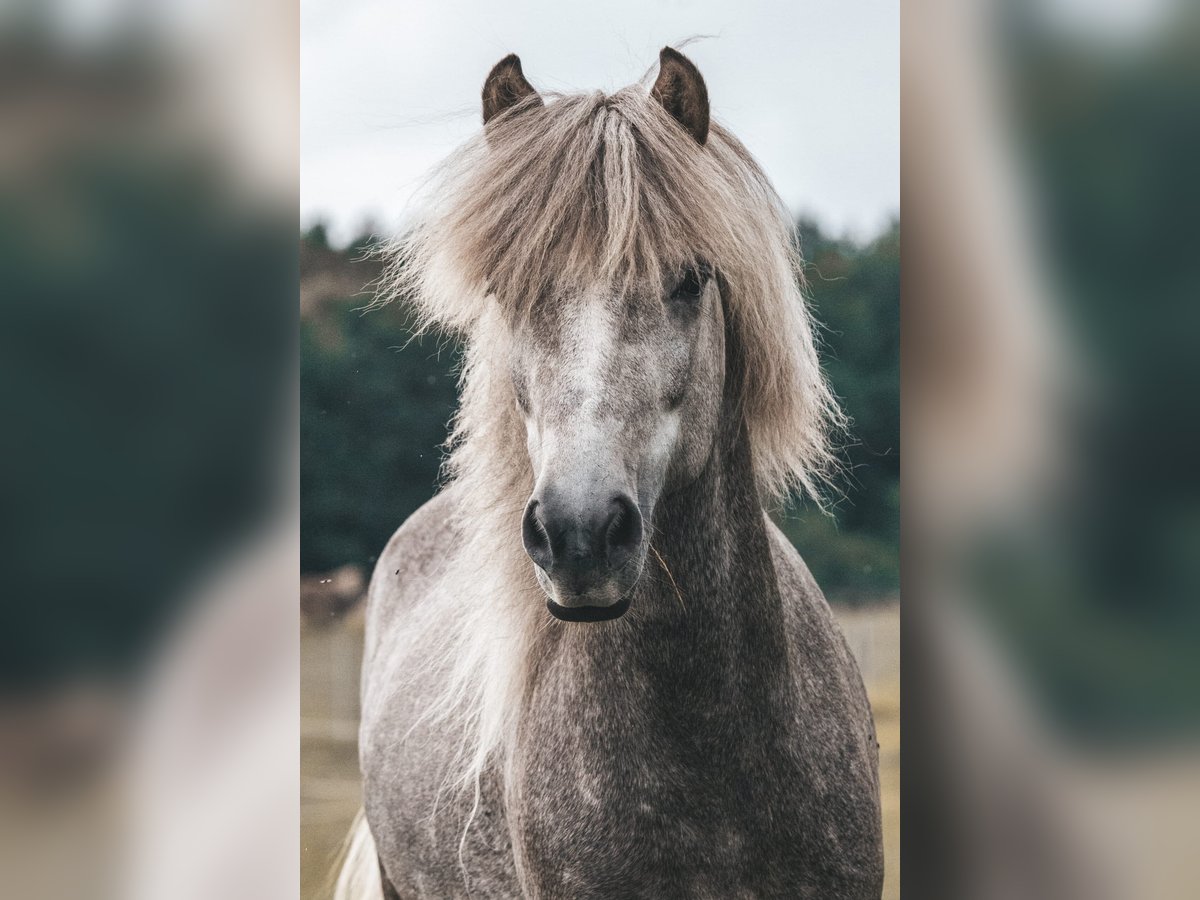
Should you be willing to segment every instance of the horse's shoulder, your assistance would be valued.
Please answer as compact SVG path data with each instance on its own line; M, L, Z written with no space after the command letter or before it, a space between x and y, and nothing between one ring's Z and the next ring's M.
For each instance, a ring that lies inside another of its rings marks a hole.
M455 517L457 500L452 488L439 493L412 513L394 533L379 556L369 584L367 610L368 632L368 651L373 642L371 637L386 631L393 620L407 612L428 590L430 584L441 576L457 547Z
M453 488L438 493L409 516L393 534L379 557L373 578L387 575L390 569L392 574L422 576L427 575L440 564L454 544L455 518L457 499Z
M817 636L841 634L824 595L799 551L769 517L765 517L772 560L778 586L785 608L790 614L786 619L810 635Z
M767 519L772 559L785 612L784 618L796 665L827 675L826 685L854 710L854 719L870 714L865 692L857 664L841 629L825 597L801 555L775 523Z
M805 747L811 764L823 772L828 784L837 784L841 796L858 796L862 802L849 804L853 817L840 820L848 832L866 836L857 845L866 856L854 860L855 879L865 874L876 897L883 879L878 811L878 746L869 702L858 665L840 627L823 594L798 551L776 525L768 520L771 554L786 612L784 618L794 669L802 679L806 721L812 732L805 735Z
M764 513L764 519L768 535L771 557L781 589L785 594L802 595L810 602L818 597L824 606L824 597L802 556L774 521Z

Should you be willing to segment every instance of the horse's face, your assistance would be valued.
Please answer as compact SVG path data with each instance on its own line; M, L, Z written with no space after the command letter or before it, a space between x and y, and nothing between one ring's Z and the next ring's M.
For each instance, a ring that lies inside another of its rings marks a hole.
M513 326L511 371L536 485L523 513L523 541L554 616L571 621L613 620L626 611L649 550L654 509L662 493L699 475L712 449L724 381L724 329L718 283L705 265L693 264L636 288L616 290L598 285L573 285L532 302L530 314ZM707 90L695 66L677 51L667 47L660 54L660 73L650 93L680 126L676 139L703 147L710 129ZM510 54L493 68L483 88L484 126L498 116L512 125L523 120L503 116L541 107L544 102L524 76L518 57Z
M630 596L642 571L652 536L650 526L659 496L697 477L708 459L716 432L724 378L724 328L718 280L702 265L666 277L661 284L617 296L607 290L591 288L547 300L525 323L515 326L511 370L518 405L524 419L535 486L524 512L523 539L553 614L568 621L600 621L618 617L628 609Z

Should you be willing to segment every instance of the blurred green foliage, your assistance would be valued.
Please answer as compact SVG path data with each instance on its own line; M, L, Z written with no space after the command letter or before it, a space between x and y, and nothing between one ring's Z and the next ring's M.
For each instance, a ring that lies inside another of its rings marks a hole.
M395 305L364 314L354 303L336 303L319 317L306 319L302 325L301 424L301 562L304 571L325 571L350 562L369 567L394 530L436 491L447 426L456 405L455 348L430 335L415 339L405 311Z
M1200 322L1200 259L1195 250L1194 212L1200 195L1196 161L1200 156L1200 36L1192 6L1190 26L1183 18L1144 42L1115 48L1039 27L1034 17L1013 9L1004 48L1009 58L1009 102L1021 153L1037 199L1043 249L1057 283L1061 315L1088 370L1089 396L1063 410L1059 433L1072 466L1072 495L1056 500L1037 533L1002 534L981 556L985 611L1025 666L1051 717L1073 734L1122 741L1200 729L1200 479L1195 387L1200 381L1200 357L1194 349Z
M822 364L844 409L852 419L850 433L841 454L846 467L830 509L825 513L808 500L790 505L781 523L786 534L800 550L820 584L833 599L850 605L873 601L899 591L899 445L900 225L895 221L878 239L864 246L824 236L817 224L803 220L798 228L809 295L818 321L822 323Z
M302 569L319 573L350 562L369 567L397 526L435 491L447 426L456 402L456 347L431 335L413 340L410 320L399 305L364 313L365 294L356 299L332 297L303 318L302 329L301 463ZM805 502L788 509L781 522L832 599L858 604L896 595L899 584L899 223L893 223L880 238L864 246L826 237L814 223L804 221L799 228L810 292L818 318L824 323L824 361L835 390L854 421L851 439L843 452L847 465L843 493L828 514ZM329 249L324 229L317 225L304 236L302 256L326 258L326 266L354 266L364 244L362 239L340 254ZM356 285L364 285L372 275L364 262Z
M277 463L286 446L288 392L295 341L295 244L285 216L236 203L224 173L205 160L79 146L42 157L43 179L0 179L0 451L0 536L5 584L0 605L0 684L41 687L83 672L127 675L141 664L149 647L196 583L262 521L286 488Z

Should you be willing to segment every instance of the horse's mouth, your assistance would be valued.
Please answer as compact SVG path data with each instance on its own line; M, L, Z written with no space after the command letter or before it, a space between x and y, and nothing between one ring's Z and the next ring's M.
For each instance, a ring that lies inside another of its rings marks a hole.
M631 594L627 594L615 603L603 606L582 605L578 606L564 606L547 597L546 604L550 613L558 619L569 622L600 622L613 620L620 617L630 608Z
M617 573L617 578L604 580L599 583L559 585L539 566L535 565L534 572L545 597L546 607L550 614L560 621L590 623L610 621L622 617L630 608L633 594L640 575L640 566L632 571L629 565L622 571Z

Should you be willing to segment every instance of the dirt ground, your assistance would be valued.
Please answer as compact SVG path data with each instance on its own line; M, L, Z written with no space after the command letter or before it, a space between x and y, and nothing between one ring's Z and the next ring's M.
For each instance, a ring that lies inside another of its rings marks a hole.
M336 856L360 801L355 739L361 622L352 617L343 624L327 630L306 630L302 637L301 822L302 900L322 900L330 896ZM899 611L895 605L869 611L838 613L848 640L860 662L870 694L879 740L886 869L884 900L897 900L900 896L900 730Z

